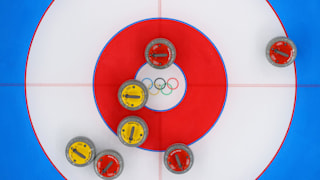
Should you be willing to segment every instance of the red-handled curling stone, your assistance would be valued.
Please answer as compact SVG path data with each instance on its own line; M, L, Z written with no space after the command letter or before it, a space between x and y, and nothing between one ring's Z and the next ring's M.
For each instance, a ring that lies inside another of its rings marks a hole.
M185 173L190 170L193 164L194 158L191 150L186 145L178 143L171 146L166 150L164 157L164 163L166 167L169 171L174 173L177 174L181 174Z
M124 163L123 165L123 160L120 154L112 150L106 150L98 154L94 162L94 168L96 173L100 178L108 180L114 179L118 177L121 173L123 169Z
M274 65L280 67L284 67L289 65L294 62L295 59L297 54L297 49L293 41L286 37L279 37L272 39L268 44L266 50L266 55L269 62Z
M148 64L157 69L163 69L168 67L172 64L173 64L176 57L176 51L174 46L169 40L162 38L158 38L153 40L147 45L147 46L145 50L145 57L148 63Z

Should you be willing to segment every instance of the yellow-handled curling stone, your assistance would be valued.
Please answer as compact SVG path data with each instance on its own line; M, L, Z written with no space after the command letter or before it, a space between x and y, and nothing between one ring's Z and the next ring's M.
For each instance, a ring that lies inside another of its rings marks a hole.
M121 105L125 108L129 110L138 110L142 108L146 103L148 99L148 93L147 89L143 83L137 80L129 80L125 82L124 82L119 89L118 94L118 99Z
M91 163L93 160L95 156L95 148L93 142L89 139L85 137L80 136L72 139L67 144L65 152L67 160L73 165L75 166L82 167L87 165Z
M131 147L135 147L139 146L144 143L148 135L148 129L147 125L144 120L136 116L130 116L123 119L118 126L117 133L118 136L120 141L125 145Z

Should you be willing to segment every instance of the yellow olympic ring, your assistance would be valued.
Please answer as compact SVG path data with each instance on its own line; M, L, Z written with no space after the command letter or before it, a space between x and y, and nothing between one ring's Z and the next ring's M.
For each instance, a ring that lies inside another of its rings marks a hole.
M160 92L159 88L158 91L155 93L151 93L150 89L152 84L151 83L148 87L149 94L152 95L158 95Z

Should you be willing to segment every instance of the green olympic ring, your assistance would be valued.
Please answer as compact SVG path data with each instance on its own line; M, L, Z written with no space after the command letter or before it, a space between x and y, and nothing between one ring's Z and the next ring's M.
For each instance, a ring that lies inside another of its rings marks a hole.
M162 84L161 87L158 87L158 91L155 93L151 93L150 89L149 88L152 86L150 85L149 84L148 89L150 95L158 95L160 91L163 95L169 96L168 95L172 94L173 90L172 91L172 86L170 83L169 85L171 88L169 93L167 93L163 92L164 86L166 86L166 84ZM158 86L157 83L156 86Z
M164 93L163 91L164 87L162 87L166 85L167 84L163 84L160 89L161 89L161 93L164 95L166 95L166 96L171 94L173 92L172 87L172 85L168 83L168 84L170 87L170 92L168 93Z
M167 84L162 84L161 87L157 87L159 88L156 93L152 93L150 90L151 85L148 86L148 90L150 95L158 95L161 91L162 94L167 96L171 94L172 94L173 90L172 91L172 86L170 83L169 85L171 88L169 93L167 93L163 92L164 86Z

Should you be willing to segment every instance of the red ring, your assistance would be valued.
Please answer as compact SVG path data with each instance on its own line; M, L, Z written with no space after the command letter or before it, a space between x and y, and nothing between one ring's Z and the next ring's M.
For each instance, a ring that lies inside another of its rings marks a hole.
M179 86L179 81L175 78L169 78L167 81L167 86L170 90L174 90L178 88ZM178 85L174 88L171 88L169 85L169 81L172 79L176 80L177 84Z

